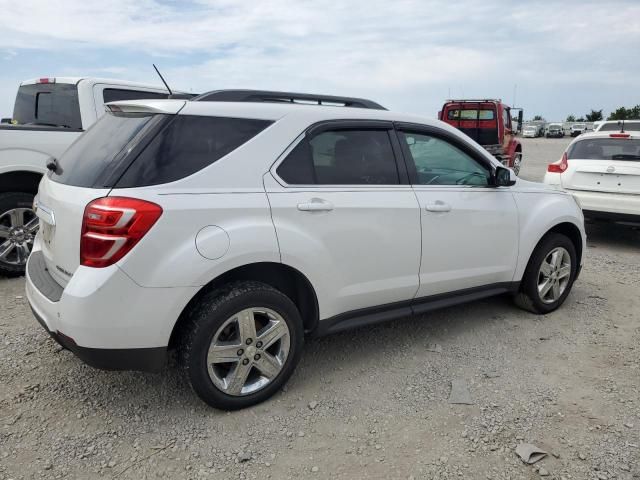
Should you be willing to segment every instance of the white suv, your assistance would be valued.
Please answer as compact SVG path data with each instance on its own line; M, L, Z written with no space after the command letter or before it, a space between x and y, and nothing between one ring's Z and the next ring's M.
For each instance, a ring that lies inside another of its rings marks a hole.
M518 179L475 142L443 122L386 111L373 102L356 99L238 91L206 94L191 101L168 100L117 102L108 106L110 111L68 149L41 182L35 208L41 224L27 267L27 296L37 319L55 339L91 366L113 369L161 370L170 349L176 349L195 392L212 406L232 410L257 403L273 395L290 377L302 353L303 339L503 293L513 293L520 305L538 314L553 311L563 303L580 271L585 242L582 212L570 194Z

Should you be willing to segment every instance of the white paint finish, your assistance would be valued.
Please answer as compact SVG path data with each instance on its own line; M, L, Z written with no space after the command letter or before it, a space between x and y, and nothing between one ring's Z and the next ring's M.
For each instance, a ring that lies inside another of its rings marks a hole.
M152 188L113 189L109 195L135 197L162 205L163 213L151 230L118 264L139 286L154 287L201 286L236 266L259 262L280 262L280 254L265 191L255 193L183 194L168 195L159 193ZM202 228L213 224L224 230L229 238L229 248L224 256L216 260L204 259L195 246L196 236Z
M196 235L195 243L198 251L203 257L211 260L215 260L224 256L230 248L230 238L224 229L214 225L210 225L202 228Z
M36 201L38 206L42 206L51 211L55 218L55 226L43 224L37 235L40 241L46 263L51 274L59 284L65 286L70 279L70 275L78 268L80 260L80 241L82 222L85 207L90 201L108 195L109 189L94 189L70 186L51 181L46 176L41 182Z
M357 188L340 187L298 188L285 188L265 175L265 182L282 255L282 261L304 273L315 287L319 301L321 319L351 310L411 299L417 291L420 250L420 223L418 206L415 196L410 186L387 187L373 186ZM332 210L300 210L297 205L323 202L331 204Z
M416 186L415 191L420 203L422 219L422 254L418 297L422 297L456 290L512 280L518 253L518 214L510 187L495 188Z

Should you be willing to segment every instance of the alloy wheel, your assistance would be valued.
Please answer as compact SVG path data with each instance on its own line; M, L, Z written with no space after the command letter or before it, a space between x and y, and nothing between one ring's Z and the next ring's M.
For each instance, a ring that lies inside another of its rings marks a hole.
M562 295L568 286L571 274L571 257L568 251L562 247L556 247L549 252L543 261L539 269L537 286L539 296L542 302L548 304L556 302Z
M273 381L282 370L289 354L291 338L289 328L282 316L269 308L248 308L233 315L225 321L213 336L207 355L207 366L210 379L217 388L228 395L237 396L249 395L263 389Z
M0 262L12 265L25 265L33 245L33 241L38 229L39 224L38 219L34 211L28 208L15 208L5 212L0 215Z

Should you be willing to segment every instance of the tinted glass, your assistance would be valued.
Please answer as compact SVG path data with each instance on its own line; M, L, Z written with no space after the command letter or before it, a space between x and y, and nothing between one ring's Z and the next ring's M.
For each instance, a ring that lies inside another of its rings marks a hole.
M494 110L488 109L481 109L478 114L478 109L466 109L462 110L458 109L452 109L454 110L449 110L447 115L449 120L475 120L479 118L481 120L492 120L495 118L495 114Z
M75 129L82 129L76 84L40 84L24 85L19 88L14 108L13 118L18 124L27 125L44 125Z
M125 153L154 123L163 119L163 115L128 115L106 113L68 148L58 160L59 169L57 173L50 174L50 178L57 182L75 186L92 187L101 174L121 153Z
M252 138L273 122L262 120L213 117L178 115L153 139L133 162L115 186L122 188L152 185L171 182L188 176L210 165L231 152Z
M108 88L103 90L103 98L105 103L122 100L156 99L164 99L168 98L168 94L140 91L121 89Z
M617 131L617 132L621 131L622 125L617 123L606 123L602 125L598 131ZM640 122L625 122L624 127L624 131L640 131Z
M324 132L309 140L303 139L278 168L277 172L281 178L290 184L356 185L382 185L399 184L399 177L395 159L387 130L345 130Z
M640 161L640 140L636 139L620 138L599 138L595 139L583 140L575 143L569 150L567 154L569 159L596 160L615 160Z
M442 139L424 134L401 133L400 137L406 144L416 168L417 174L417 183L421 185L470 185L485 186L489 184L489 170L457 147Z

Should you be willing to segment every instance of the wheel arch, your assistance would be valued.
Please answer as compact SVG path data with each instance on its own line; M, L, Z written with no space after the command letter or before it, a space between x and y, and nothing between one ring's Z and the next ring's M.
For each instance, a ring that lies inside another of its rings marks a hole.
M23 170L0 173L0 193L17 192L21 192L33 194L37 193L39 183L42 178L42 174L37 172L24 170Z
M188 312L200 299L205 293L210 291L230 282L246 280L257 281L267 284L287 295L294 303L299 310L302 317L306 335L312 333L316 330L319 320L319 308L316 292L308 278L298 270L288 265L274 262L257 262L236 267L216 277L201 288L186 305L179 316L170 335L169 344L170 349L176 347L182 335Z

